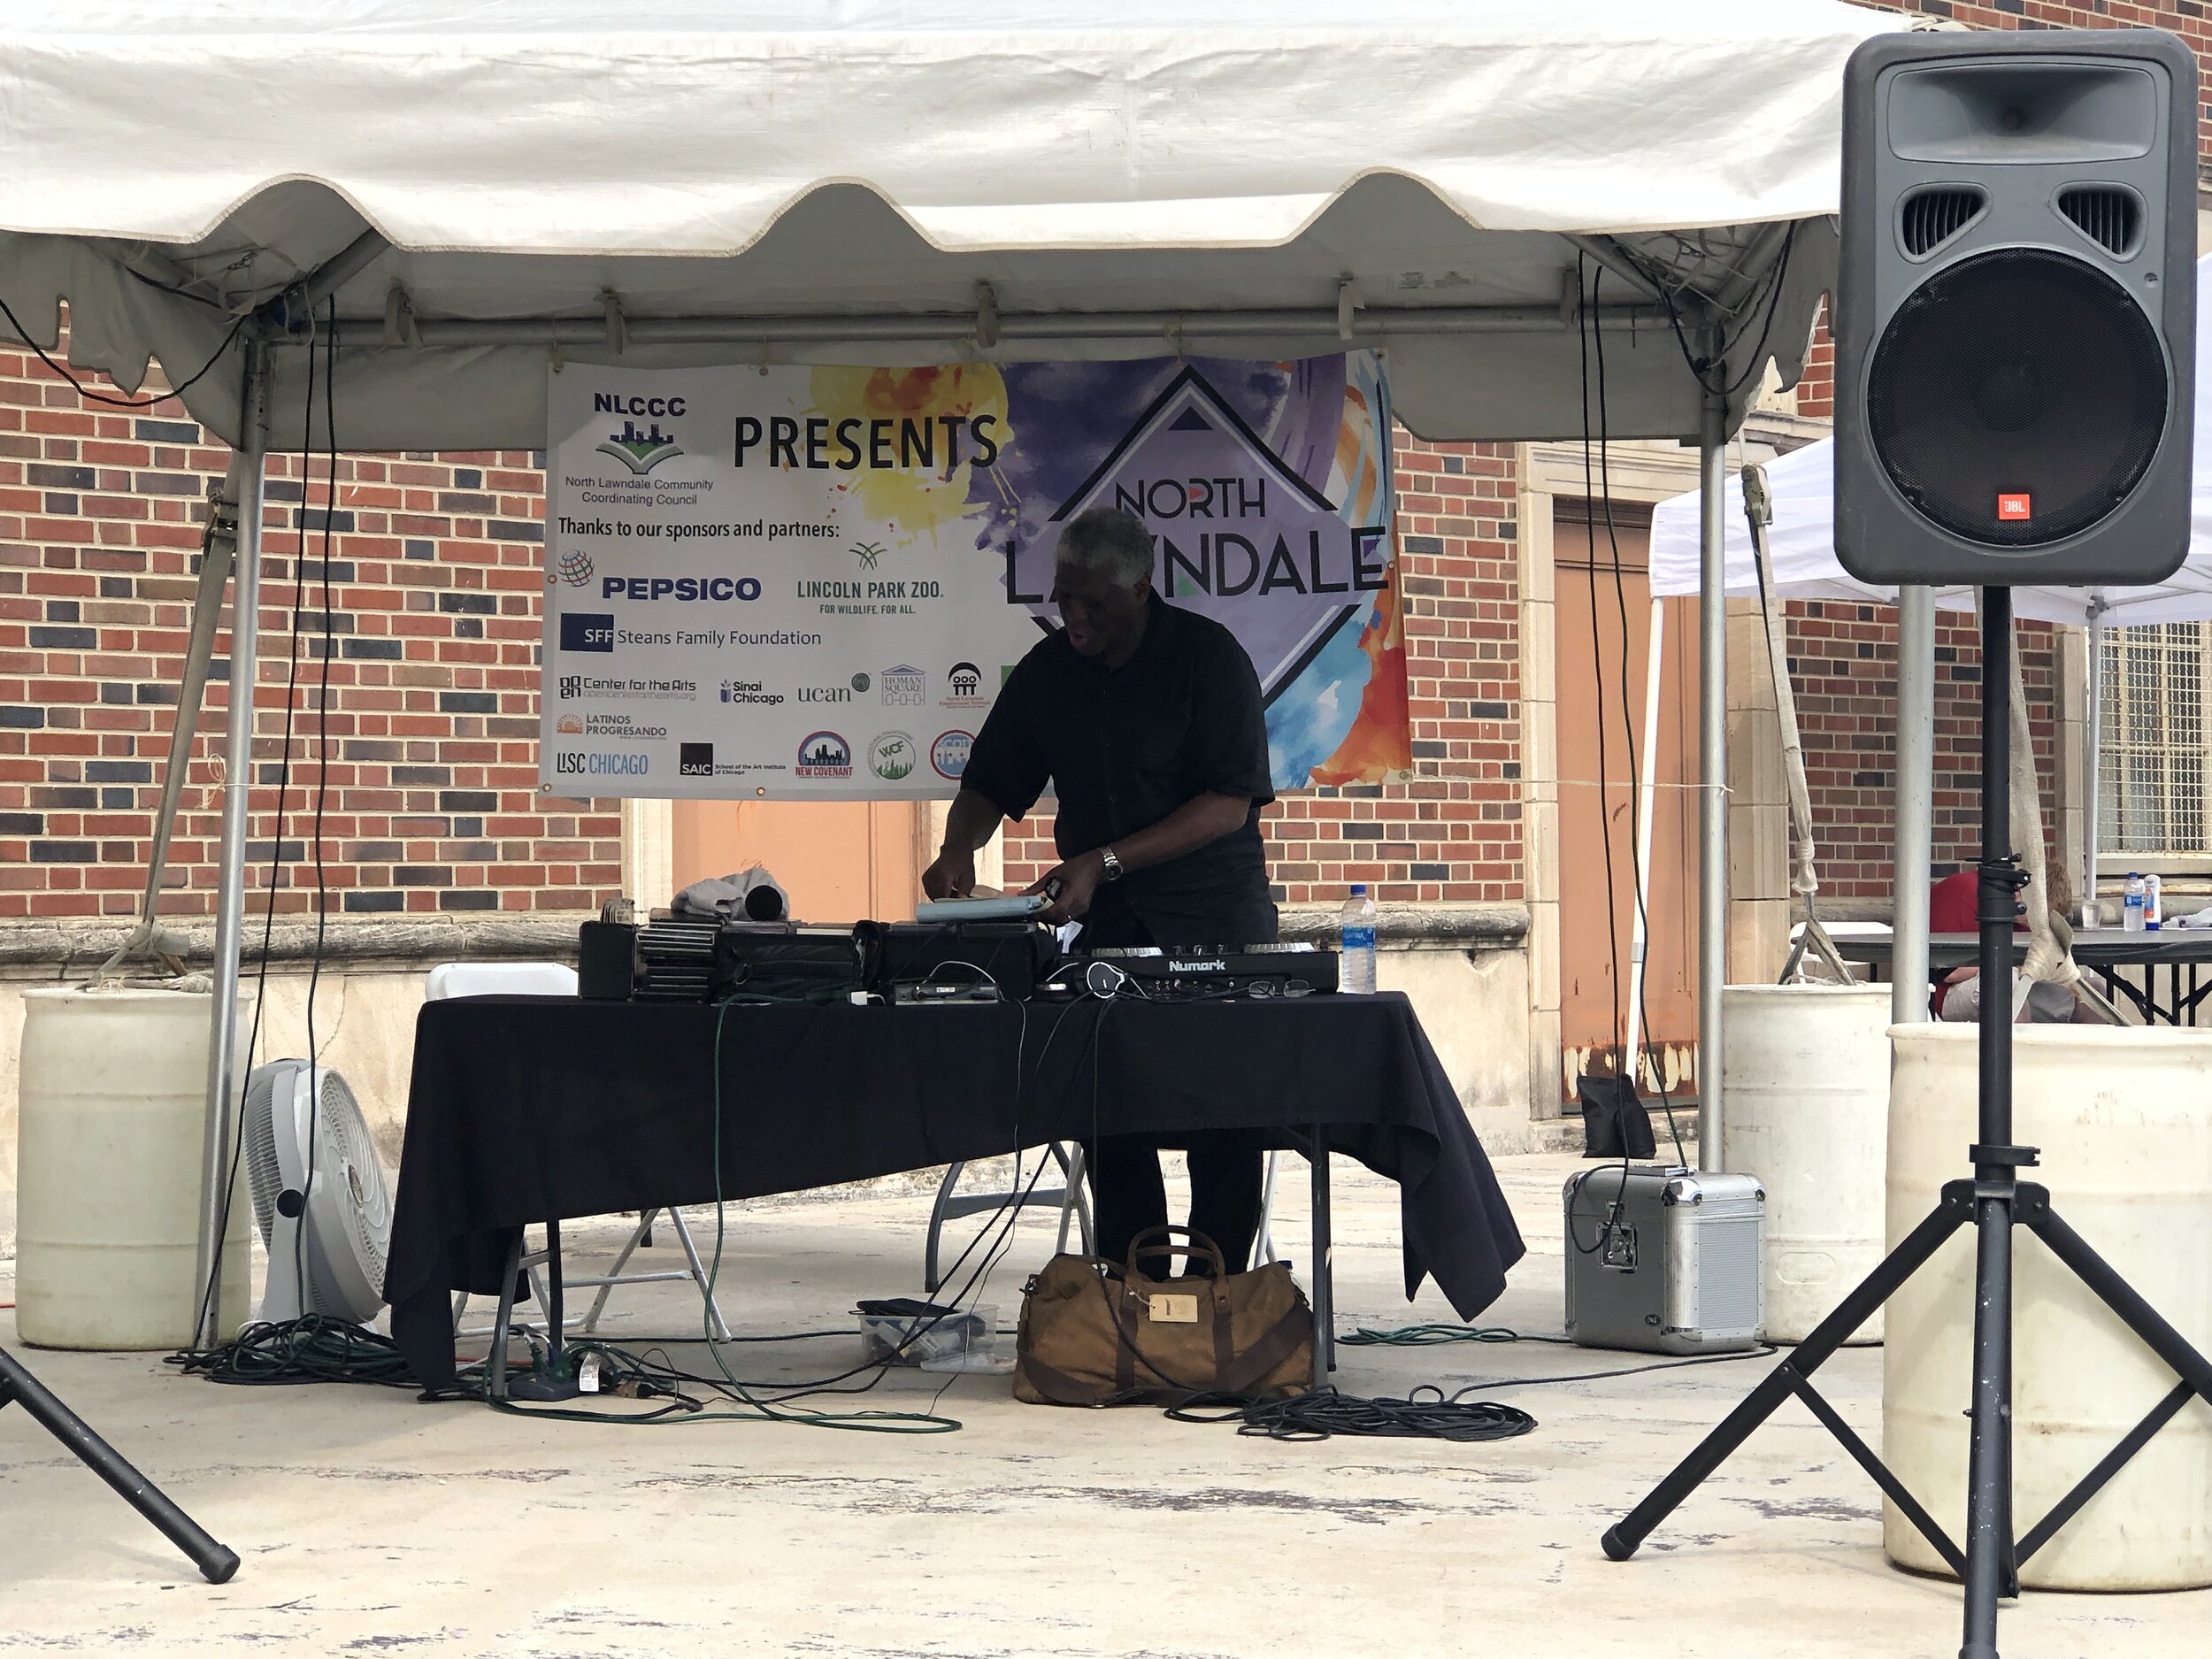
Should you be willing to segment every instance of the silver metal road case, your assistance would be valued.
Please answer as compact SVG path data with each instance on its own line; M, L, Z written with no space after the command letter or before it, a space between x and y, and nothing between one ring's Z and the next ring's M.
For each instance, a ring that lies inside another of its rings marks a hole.
M1682 1355L1744 1350L1762 1342L1764 1311L1765 1194L1755 1176L1691 1172L1678 1166L1600 1164L1580 1171L1564 1186L1567 1335L1584 1346Z

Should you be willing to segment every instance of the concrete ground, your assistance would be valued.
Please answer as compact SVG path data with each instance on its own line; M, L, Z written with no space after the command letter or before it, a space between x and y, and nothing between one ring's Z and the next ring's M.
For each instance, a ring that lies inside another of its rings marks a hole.
M1286 1446L1165 1419L1157 1410L1062 1411L1014 1404L1003 1378L958 1378L941 1402L962 1432L914 1438L726 1421L650 1428L534 1420L369 1387L223 1388L172 1375L157 1358L16 1349L12 1313L0 1312L0 1340L245 1560L231 1585L213 1588L18 1409L0 1413L0 1653L358 1654L660 1657L828 1654L877 1659L1051 1655L1071 1659L1405 1659L1431 1655L1949 1655L1958 1649L1958 1592L1886 1565L1871 1486L1799 1407L1786 1409L1626 1565L1606 1562L1597 1539L1764 1371L1760 1359L1548 1386L1536 1379L1647 1363L1643 1358L1532 1343L1344 1351L1340 1386L1369 1394L1468 1384L1535 1413L1534 1433L1494 1445L1348 1440ZM838 1330L856 1296L917 1293L925 1198L884 1192L732 1207L724 1305L742 1333ZM2172 1655L2202 1651L2212 1593L2134 1597L2033 1594L2003 1615L2008 1655ZM1399 1292L1395 1190L1338 1164L1340 1328L1450 1317L1432 1290L1409 1309ZM1500 1160L1532 1251L1485 1322L1556 1335L1561 1324L1560 1156ZM741 1348L741 1375L794 1379L841 1368L856 1345L842 1337ZM1823 1388L1863 1433L1878 1432L1879 1350L1855 1349L1826 1368ZM696 1331L680 1285L619 1292L615 1338ZM1033 1217L988 1287L1010 1325L1023 1279L1050 1251L1050 1225ZM904 1371L852 1404L924 1408L944 1379ZM1302 1165L1290 1164L1280 1237L1287 1255L1304 1256Z

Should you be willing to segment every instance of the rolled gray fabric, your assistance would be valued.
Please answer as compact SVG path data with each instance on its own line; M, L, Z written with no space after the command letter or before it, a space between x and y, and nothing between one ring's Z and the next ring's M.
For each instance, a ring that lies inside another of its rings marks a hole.
M688 886L675 895L672 907L677 914L710 915L731 920L772 922L790 919L789 896L764 866L757 865L726 877L706 879Z

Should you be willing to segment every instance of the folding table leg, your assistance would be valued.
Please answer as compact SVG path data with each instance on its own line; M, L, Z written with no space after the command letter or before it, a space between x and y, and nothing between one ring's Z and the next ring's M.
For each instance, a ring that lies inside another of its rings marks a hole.
M1256 1263L1271 1263L1279 1258L1272 1233L1273 1211L1280 1152L1271 1149L1266 1153L1263 1173L1259 1228L1256 1238L1253 1253Z
M1335 1369L1333 1295L1333 1249L1331 1235L1329 1156L1324 1126L1316 1124L1311 1130L1312 1141L1309 1154L1311 1181L1313 1281L1312 1301L1316 1335L1315 1368L1317 1386Z
M552 1365L557 1371L562 1352L565 1332L563 1276L563 1267L558 1221L549 1219L546 1223L546 1268L549 1287L549 1300L548 1303L549 1348Z
M1082 1255L1091 1256L1094 1248L1093 1223L1085 1191L1087 1156L1083 1142L1075 1142L1071 1152L1064 1151L1058 1143L1052 1143L1054 1155L1062 1164L1066 1196L1062 1204L1056 1244L1056 1254L1067 1254L1071 1218L1076 1222Z
M713 1287L686 1221L680 1210L670 1208L667 1214L688 1263L690 1272L703 1296L716 1340L725 1341L731 1340L731 1333L718 1306Z
M487 1386L488 1397L495 1401L507 1399L506 1351L513 1310L515 1284L520 1273L524 1248L523 1230L518 1227L509 1250L492 1334L492 1344L488 1356Z

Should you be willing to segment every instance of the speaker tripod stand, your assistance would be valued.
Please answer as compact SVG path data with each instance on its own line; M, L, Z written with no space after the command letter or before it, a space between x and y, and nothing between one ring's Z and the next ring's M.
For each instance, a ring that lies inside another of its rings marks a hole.
M238 1555L215 1540L46 1388L4 1348L0 1348L0 1409L15 1402L76 1457L104 1480L185 1554L210 1583L227 1583L241 1563Z
M2010 589L1985 588L1982 611L1982 829L1978 906L1979 974L1978 1140L1969 1150L1974 1176L1945 1185L1936 1209L1673 1471L1602 1539L1605 1554L1622 1562L1788 1397L1801 1400L1964 1583L1963 1659L1995 1659L1998 1601L2018 1594L2018 1566L2051 1538L2194 1396L2212 1402L2212 1366L2055 1212L2046 1187L2018 1179L2018 1171L2036 1165L2037 1149L2012 1144L2012 997L2013 937L2016 895L2024 880L2009 844L2009 743L2012 633ZM1971 1223L1978 1236L1966 1539L1962 1550L1812 1385L1811 1375L1956 1231ZM2175 1372L2179 1381L2093 1469L2023 1536L2015 1534L2011 1505L2012 1229L2024 1225Z

